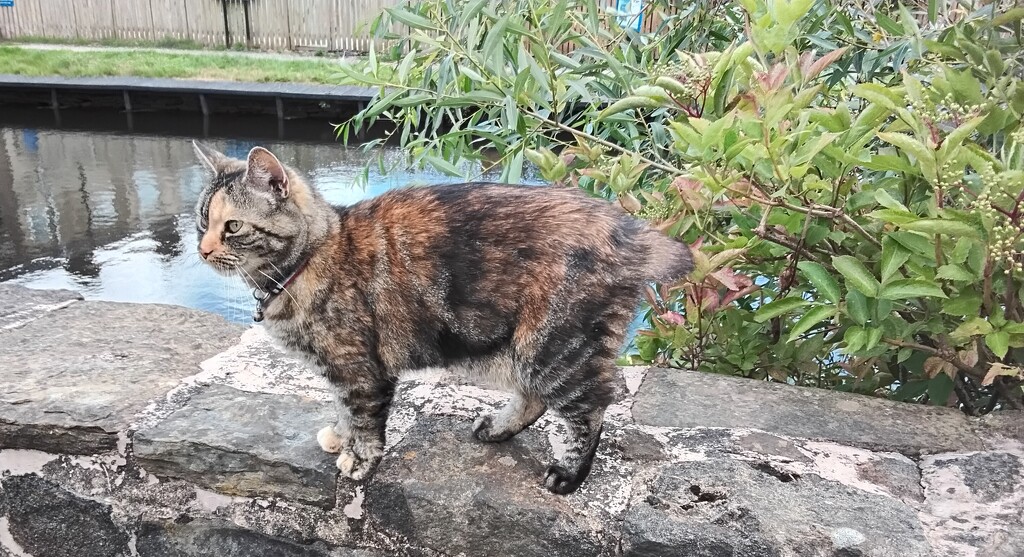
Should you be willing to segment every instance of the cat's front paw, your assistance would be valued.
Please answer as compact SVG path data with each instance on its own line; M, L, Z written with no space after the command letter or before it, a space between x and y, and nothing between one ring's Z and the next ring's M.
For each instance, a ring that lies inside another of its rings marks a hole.
M380 460L383 452L379 444L375 443L365 443L357 442L342 449L337 460L337 466L344 475L358 482L368 476Z
M338 435L333 426L326 426L318 431L316 438L320 447L326 452L334 454L340 453L345 441Z

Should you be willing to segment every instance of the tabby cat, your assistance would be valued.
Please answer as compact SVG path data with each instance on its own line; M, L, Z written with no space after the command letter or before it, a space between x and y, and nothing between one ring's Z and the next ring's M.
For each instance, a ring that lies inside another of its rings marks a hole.
M545 473L544 485L555 494L573 493L588 475L601 436L604 413L613 398L614 362L646 281L674 282L692 270L689 247L665 236L607 203L570 189L478 183L399 189L350 206L333 206L295 172L262 147L254 147L243 162L195 142L197 155L214 176L196 204L200 256L219 273L240 275L255 292L257 321L264 319L268 331L287 348L301 355L329 380L334 392L339 421L320 430L316 439L325 451L338 454L337 467L355 481L366 477L382 456L386 422L396 383L402 371L436 366L465 370L512 393L511 401L495 414L479 417L473 426L474 436L482 442L503 442L531 425L549 408L568 425L567 450Z

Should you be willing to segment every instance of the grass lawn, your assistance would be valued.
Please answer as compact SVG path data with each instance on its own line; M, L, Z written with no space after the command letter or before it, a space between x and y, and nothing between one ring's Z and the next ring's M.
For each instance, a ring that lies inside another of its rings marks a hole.
M0 45L0 74L13 74L31 76L95 77L102 76L128 76L262 82L293 82L327 84L345 84L350 82L338 69L339 61L314 59L304 60L281 60L232 55L227 53L192 53L182 54L145 51L99 51L41 50Z

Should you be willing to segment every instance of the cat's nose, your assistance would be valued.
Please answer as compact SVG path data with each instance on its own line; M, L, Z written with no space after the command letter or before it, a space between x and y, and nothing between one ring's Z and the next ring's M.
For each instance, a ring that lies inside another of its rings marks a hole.
M200 254L204 260L208 259L209 255L213 253L212 249L208 250L201 246L200 245L199 250Z

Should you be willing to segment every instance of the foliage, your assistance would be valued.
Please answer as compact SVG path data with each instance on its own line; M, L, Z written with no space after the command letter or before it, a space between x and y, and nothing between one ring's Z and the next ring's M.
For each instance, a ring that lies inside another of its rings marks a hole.
M918 9L891 4L841 6L822 0L742 0L737 3L656 3L646 16L661 19L652 33L639 33L618 27L614 13L591 0L421 0L387 11L374 23L377 33L402 25L409 33L395 44L397 68L385 75L373 54L363 74L347 71L348 77L381 87L377 99L338 132L344 135L382 119L395 123L394 133L416 162L458 175L454 160L499 160L505 180L517 182L527 161L547 180L618 200L622 207L695 246L696 271L684 284L662 285L648 293L650 329L637 338L635 358L688 368L954 406L972 413L1021 404L1021 370L1024 365L1024 150L1021 21L1024 9L989 5L973 13L960 5L943 12L934 0Z
M125 76L212 79L260 82L278 82L337 83L338 63L320 59L279 60L245 57L224 53L172 53L153 50L109 50L81 51L66 49L41 49L0 45L0 73L35 76L65 76L70 77Z

